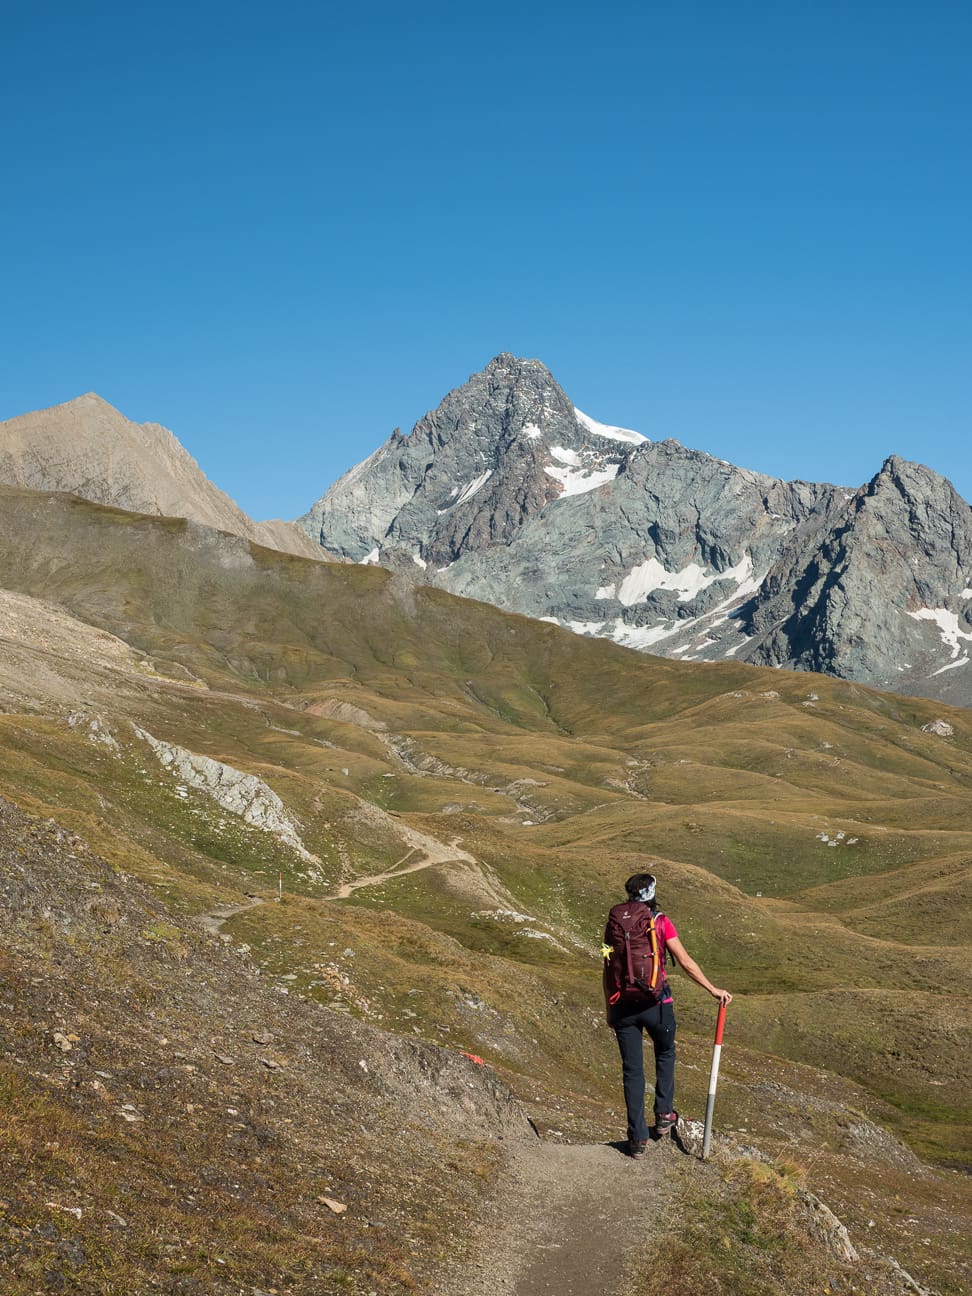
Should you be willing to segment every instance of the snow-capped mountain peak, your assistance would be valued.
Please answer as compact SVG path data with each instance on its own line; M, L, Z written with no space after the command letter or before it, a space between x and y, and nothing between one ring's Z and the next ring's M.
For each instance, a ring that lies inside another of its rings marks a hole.
M619 643L689 661L728 659L818 670L888 687L972 702L972 511L936 473L892 456L870 483L858 489L774 479L669 441L652 441L635 431L599 422L574 406L542 363L502 354L449 395L405 436L396 431L386 444L324 494L301 522L326 548L359 562L379 562L452 591Z

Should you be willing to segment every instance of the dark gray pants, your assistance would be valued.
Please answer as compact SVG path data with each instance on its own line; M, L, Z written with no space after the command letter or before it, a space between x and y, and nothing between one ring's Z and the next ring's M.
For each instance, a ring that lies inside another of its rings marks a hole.
M655 1088L654 1109L655 1115L670 1113L674 1108L675 1040L676 1024L673 1003L664 1003L633 1011L615 1009L612 1013L612 1026L615 1031L622 1062L622 1077L627 1116L627 1134L629 1140L641 1141L650 1137L645 1117L645 1082L643 1043L643 1032L647 1031L652 1043L655 1057Z

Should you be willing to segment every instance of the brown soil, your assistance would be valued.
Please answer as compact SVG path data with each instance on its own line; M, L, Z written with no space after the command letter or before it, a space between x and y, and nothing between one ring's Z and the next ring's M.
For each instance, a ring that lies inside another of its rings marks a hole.
M633 1220L642 1221L638 1231L645 1242L670 1191L663 1167L675 1150L670 1146L654 1146L648 1159L634 1163L618 1145L559 1145L538 1143L516 1146L508 1160L501 1197L492 1204L481 1226L474 1255L441 1279L440 1296L589 1296L623 1296L627 1286L628 1234ZM619 1216L618 1202L624 1200L624 1219Z

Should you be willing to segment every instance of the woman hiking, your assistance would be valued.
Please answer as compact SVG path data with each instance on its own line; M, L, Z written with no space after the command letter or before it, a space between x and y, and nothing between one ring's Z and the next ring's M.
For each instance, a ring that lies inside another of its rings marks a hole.
M724 1005L733 1000L729 991L714 986L684 948L673 922L657 907L655 875L637 872L626 880L627 901L611 908L604 934L604 991L608 1025L615 1031L622 1062L622 1078L627 1117L628 1154L635 1159L644 1159L651 1137L658 1138L674 1129L679 1117L674 1107L676 1022L671 991L666 978L665 960L669 951L684 972ZM655 1061L654 1125L650 1130L646 1122L643 1035L646 1030L653 1046Z

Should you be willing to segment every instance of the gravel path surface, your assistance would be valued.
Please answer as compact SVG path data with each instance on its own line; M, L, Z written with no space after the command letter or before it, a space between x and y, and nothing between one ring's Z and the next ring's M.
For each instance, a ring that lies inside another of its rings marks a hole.
M485 1222L472 1257L441 1280L437 1296L611 1296L624 1296L627 1269L642 1243L646 1244L669 1193L664 1165L675 1151L671 1144L653 1146L644 1162L633 1162L614 1144L574 1145L538 1143L512 1148L509 1183Z

